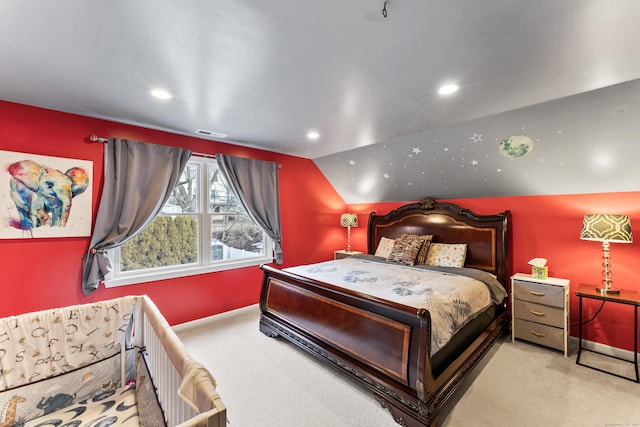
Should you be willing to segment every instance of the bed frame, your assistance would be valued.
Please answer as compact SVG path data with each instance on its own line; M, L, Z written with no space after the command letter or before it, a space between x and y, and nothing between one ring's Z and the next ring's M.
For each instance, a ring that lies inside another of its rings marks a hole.
M263 265L264 276L260 301L261 312L260 331L271 337L281 336L369 389L382 406L388 409L397 423L404 426L435 426L440 410L493 344L508 322L507 302L498 308L494 319L467 347L456 355L438 375L433 375L430 351L431 313L344 289ZM373 254L382 237L396 238L403 234L433 234L433 242L468 243L466 266L493 273L508 292L510 212L506 211L495 215L479 215L453 204L424 199L401 207L385 215L370 214L368 229L368 253Z

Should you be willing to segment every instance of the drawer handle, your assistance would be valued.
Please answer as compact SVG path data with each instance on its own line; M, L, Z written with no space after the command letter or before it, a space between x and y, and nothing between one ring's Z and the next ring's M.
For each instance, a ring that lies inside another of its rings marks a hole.
M538 296L545 296L545 293L541 292L532 291L528 291L533 295Z
M540 316L541 317L546 315L545 313L531 310L530 313L536 316Z
M530 333L538 337L546 337L546 334L534 331L530 331Z

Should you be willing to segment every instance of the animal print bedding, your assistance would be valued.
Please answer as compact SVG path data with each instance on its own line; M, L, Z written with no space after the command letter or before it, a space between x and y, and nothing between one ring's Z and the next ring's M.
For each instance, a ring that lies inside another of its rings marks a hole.
M135 392L136 388L134 384L118 388L79 402L75 404L47 414L23 424L15 424L16 427L85 427L135 427L140 426Z
M121 385L121 359L119 354L109 358L61 375L0 392L0 427L7 426L21 427L30 425L47 426L59 426L74 427L76 421L82 420L87 426L91 415L91 408L98 407L96 418L104 415L117 399ZM109 416L111 420L116 420L126 412L129 419L128 408L121 408ZM134 350L128 350L126 354L127 366L133 367ZM134 376L133 369L127 369L124 376L133 382ZM66 424L62 424L62 419L68 420ZM47 424L44 420L51 420Z

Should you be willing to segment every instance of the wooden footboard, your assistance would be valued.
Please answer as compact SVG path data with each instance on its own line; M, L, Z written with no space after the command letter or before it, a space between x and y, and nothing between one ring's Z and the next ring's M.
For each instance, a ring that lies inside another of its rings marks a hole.
M261 310L260 330L268 336L281 336L370 389L381 404L388 409L399 424L409 426L422 426L434 424L439 411L461 382L489 349L501 331L505 317L502 313L484 333L479 337L437 377L432 376L430 352L430 315L428 311L379 300L327 284L317 282L267 266L262 266L264 276L260 302Z

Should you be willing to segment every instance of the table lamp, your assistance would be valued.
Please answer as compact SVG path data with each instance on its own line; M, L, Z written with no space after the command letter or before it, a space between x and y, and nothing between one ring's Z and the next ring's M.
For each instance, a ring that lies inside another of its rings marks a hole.
M603 275L602 286L597 286L595 290L603 294L620 294L619 289L613 288L612 286L609 252L609 242L622 243L632 243L632 235L629 217L624 215L608 214L590 214L584 216L583 227L579 239L586 240L601 241L603 249Z
M358 227L358 219L356 214L350 213L342 213L340 220L340 225L347 228L347 252L351 252L350 237L350 227Z

